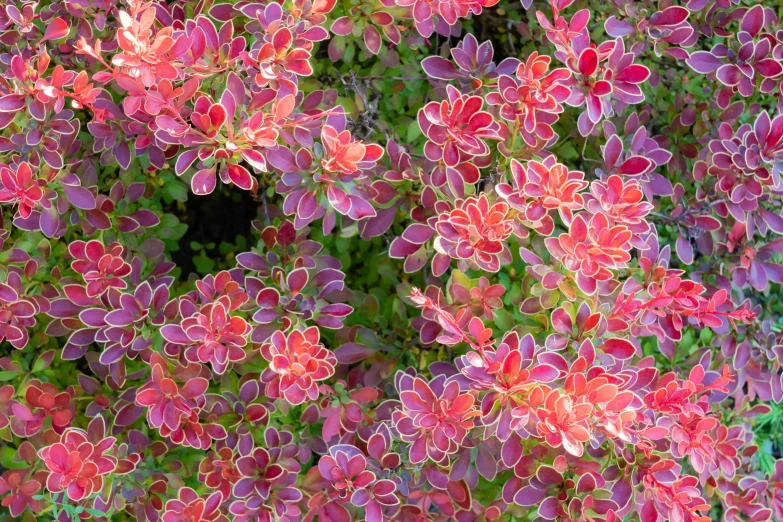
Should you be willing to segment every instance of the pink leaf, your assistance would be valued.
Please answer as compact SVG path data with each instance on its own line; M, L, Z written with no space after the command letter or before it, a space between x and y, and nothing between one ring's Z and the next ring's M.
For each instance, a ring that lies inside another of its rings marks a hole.
M367 47L372 53L377 55L380 50L382 42L380 33L378 31L375 27L371 25L366 25L364 32L364 42Z
M212 193L216 186L216 176L214 170L208 169L204 169L197 172L191 180L191 188L195 195L206 195Z

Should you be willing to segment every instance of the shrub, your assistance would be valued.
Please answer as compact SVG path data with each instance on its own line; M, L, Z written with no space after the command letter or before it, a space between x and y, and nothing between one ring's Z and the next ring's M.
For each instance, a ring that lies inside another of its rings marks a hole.
M483 522L504 521L783 522L783 359L783 28L777 3L746 0L629 1L559 0L293 0L198 2L193 0L5 0L0 9L0 520L136 520L151 522Z

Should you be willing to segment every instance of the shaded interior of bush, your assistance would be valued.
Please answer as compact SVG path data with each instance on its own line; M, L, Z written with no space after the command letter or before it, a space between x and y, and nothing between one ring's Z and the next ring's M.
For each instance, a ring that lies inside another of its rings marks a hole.
M189 227L179 243L179 250L171 252L172 261L181 269L180 280L187 280L189 275L197 271L193 258L201 252L193 247L194 242L204 245L211 243L219 244L222 240L233 244L237 236L251 237L252 222L261 212L262 203L256 199L247 191L237 190L233 187L219 185L217 190L207 196L189 195L184 212L172 211Z

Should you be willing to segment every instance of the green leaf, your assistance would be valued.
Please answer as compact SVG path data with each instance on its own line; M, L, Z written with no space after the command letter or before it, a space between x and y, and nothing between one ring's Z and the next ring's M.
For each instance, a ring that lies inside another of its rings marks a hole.
M579 153L570 142L565 142L557 148L557 157L562 159L573 160L579 157Z
M7 371L0 371L0 382L3 382L12 380L21 374L17 372Z
M382 62L381 61L377 61L370 70L370 75L373 76L382 76L387 69L386 65Z
M350 63L353 61L356 49L354 45L350 44L346 46L345 53L342 59L344 63Z
M343 97L337 97L337 104L342 106L348 114L354 117L359 114L358 108L356 104L352 99Z
M29 464L23 461L18 461L14 459L16 457L17 451L13 448L9 446L4 446L0 448L0 466L9 469L19 469L24 468L29 466Z
M408 316L406 307L404 303L398 299L393 300L392 308L394 313L400 320L406 321Z
M414 118L408 125L407 129L406 138L407 142L411 143L416 141L416 139L422 135L420 127L418 121Z
M499 309L494 311L493 312L495 316L495 325L502 331L507 331L512 329L514 325L514 319L510 313L503 309Z
M203 275L211 273L214 269L216 265L216 261L213 259L204 255L199 255L192 258L197 272Z
M377 268L378 273L382 276L382 278L395 284L399 284L400 280L395 273L394 267L389 263L378 263Z
M187 201L187 198L189 191L188 187L183 183L176 180L175 180L164 183L164 188L166 192L173 200L183 202Z
M348 252L351 246L351 242L350 238L340 237L335 242L335 246L338 252L343 253Z

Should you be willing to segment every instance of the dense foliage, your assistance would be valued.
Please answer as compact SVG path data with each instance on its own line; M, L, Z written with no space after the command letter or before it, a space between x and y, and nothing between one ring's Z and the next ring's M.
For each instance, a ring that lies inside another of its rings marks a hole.
M0 520L138 520L144 522L482 522L503 521L640 522L783 521L783 313L783 7L770 0L577 0L122 0L0 0Z

